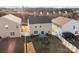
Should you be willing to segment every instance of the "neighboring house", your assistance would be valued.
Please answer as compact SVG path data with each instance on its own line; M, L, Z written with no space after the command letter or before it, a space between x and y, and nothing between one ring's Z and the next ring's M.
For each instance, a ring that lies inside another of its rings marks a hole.
M79 21L72 19L72 20L62 26L62 31L65 32L70 32L74 34L75 35L79 35Z
M15 16L10 14L0 17L0 35L2 38L9 37L20 37L21 36L20 33L20 28L21 22L21 18Z
M77 20L64 17L56 17L58 18L54 18L52 21L53 26L53 30L56 30L57 33L61 34L63 32L70 32L74 34L75 35L79 35L79 21L77 21ZM56 31L52 31L54 32Z
M44 34L51 33L52 27L52 25L51 18L47 16L29 16L28 21L29 19L29 23L30 35L35 35Z

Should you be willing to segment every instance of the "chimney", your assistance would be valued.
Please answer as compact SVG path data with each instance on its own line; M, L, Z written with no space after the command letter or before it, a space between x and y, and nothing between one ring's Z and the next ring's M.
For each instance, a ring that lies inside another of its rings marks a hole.
M47 15L49 15L49 12L47 12Z
M60 14L61 14L61 11L57 12Z
M53 11L53 15L54 14L57 12Z
M36 12L33 12L34 16L36 16Z
M41 10L40 15L43 15L43 12Z
M64 10L65 14L69 13L66 11L65 11Z

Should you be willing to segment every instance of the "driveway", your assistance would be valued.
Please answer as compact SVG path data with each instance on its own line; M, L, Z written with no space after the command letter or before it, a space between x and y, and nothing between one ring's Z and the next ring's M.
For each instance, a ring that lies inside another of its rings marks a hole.
M7 53L10 53L15 52L16 42L16 40L14 39L10 39L12 40L9 40L7 49L6 50Z
M14 38L10 39L5 39L0 42L0 53L23 53L24 51L24 45L23 47L24 43L23 39L18 38L12 39Z

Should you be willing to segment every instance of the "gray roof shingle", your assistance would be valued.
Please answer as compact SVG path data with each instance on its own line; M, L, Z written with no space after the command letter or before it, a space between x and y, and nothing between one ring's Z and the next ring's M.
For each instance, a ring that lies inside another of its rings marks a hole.
M30 24L34 24L45 23L52 23L51 20L53 18L51 18L47 16L29 16L29 22Z

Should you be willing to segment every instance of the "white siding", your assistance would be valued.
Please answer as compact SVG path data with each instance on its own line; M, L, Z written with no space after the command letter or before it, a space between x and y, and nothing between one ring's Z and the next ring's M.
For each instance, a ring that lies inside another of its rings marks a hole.
M30 36L30 33L28 32L21 32L21 35L24 36Z
M58 35L62 33L61 28L52 23L52 34L54 35Z
M63 25L61 29L63 33L64 32L70 32L76 35L79 35L79 22L75 20L71 20L71 21ZM75 34L76 31L78 31L78 34ZM75 26L75 29L72 27Z
M0 36L4 38L8 36L11 37L19 37L20 35L20 24L14 22L10 20L3 18L1 18L0 21ZM15 35L13 36L10 35L10 32L15 32ZM5 28L5 25L8 25L8 29ZM18 26L18 28L15 27Z
M45 34L49 32L47 31L51 31L52 29L52 23L43 23L41 24L32 24L28 25L30 26L30 34L33 34L34 36L34 31L38 31L38 34L41 34L41 31L44 31ZM37 26L37 28L34 27ZM41 29L40 27L41 25Z

